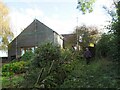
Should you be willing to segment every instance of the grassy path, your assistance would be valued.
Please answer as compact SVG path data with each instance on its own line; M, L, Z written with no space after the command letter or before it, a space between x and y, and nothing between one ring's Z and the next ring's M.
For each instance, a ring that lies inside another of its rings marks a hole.
M17 87L18 82L22 82L23 80L23 74L18 74L20 75L16 75L12 76L11 81L9 77L2 77L2 88L15 88L16 85Z
M72 88L82 88L80 87L87 88L115 88L120 87L120 85L118 85L118 80L115 79L116 75L117 75L117 71L114 65L111 61L107 61L106 59L101 59L103 60L96 60L91 62L90 65L86 65L85 61L81 60L82 61L77 60L75 65L74 70L71 71L70 75L68 75L68 76L64 82L61 86L61 87Z

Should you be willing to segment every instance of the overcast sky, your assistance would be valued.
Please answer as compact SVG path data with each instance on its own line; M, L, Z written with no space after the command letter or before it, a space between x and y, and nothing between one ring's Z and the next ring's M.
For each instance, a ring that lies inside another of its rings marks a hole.
M77 16L78 18L78 25L86 24L87 25L92 25L97 26L102 28L105 24L106 25L108 20L110 20L110 19L109 15L106 15L106 13L102 6L105 5L108 7L111 5L111 1L113 0L97 0L95 4L94 5L94 11L91 13L85 14L87 15L82 15L82 14L77 8L76 10L77 4L77 0L28 0L3 0L3 1L9 9L10 13L9 12L10 20L10 26L12 31L14 32L15 36L16 36L25 28L32 22L35 18L49 27L60 34L72 33L77 25ZM4 54L0 54L0 55L4 56Z

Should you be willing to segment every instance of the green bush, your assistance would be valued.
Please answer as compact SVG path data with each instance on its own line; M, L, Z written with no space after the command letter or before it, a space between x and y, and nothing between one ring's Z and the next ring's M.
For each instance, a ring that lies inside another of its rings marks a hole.
M42 45L37 48L35 52L35 56L33 60L32 59L32 63L24 78L26 79L20 84L22 87L29 88L44 88L42 87L47 88L55 88L55 87L59 88L59 86L63 83L65 79L70 73L74 68L76 64L76 60L73 59L75 59L74 55L75 56L69 49L66 49L60 50L60 48L56 46L51 43L47 43L43 45ZM32 79L33 78L35 79Z
M47 43L43 45L42 45L37 48L35 52L35 56L29 69L25 76L25 80L22 84L21 82L21 86L25 87L29 87L31 88L35 87L39 88L43 87L43 86L48 88L55 87L59 86L64 80L64 79L66 76L63 68L61 68L61 66L60 62L62 56L61 55L61 51L59 47L54 45L51 43ZM35 79L30 79L33 78ZM37 81L38 79L38 83ZM69 56L70 58L70 55ZM68 59L68 56L67 57ZM33 69L34 68L36 69Z
M73 52L69 49L62 49L61 52L60 62L63 64L63 63L67 63L65 64L69 63L67 64L71 63L71 61L78 59L76 60L80 60L84 57L82 57L82 52L80 51L75 51Z
M28 64L28 63L24 61L20 61L18 62L14 62L6 64L2 66L2 75L5 76L9 75L11 73L22 73L26 71L26 67Z
M76 64L76 60L73 60L68 63L66 63L62 64L62 67L64 71L68 74L73 70Z
M33 63L35 66L42 67L47 65L45 64L50 64L48 63L54 60L57 61L58 61L60 57L60 48L57 46L56 46L51 43L47 43L45 44L44 44L38 47L35 52L35 57L33 61Z
M4 77L3 75L2 80L2 86L3 90L5 88L15 88L20 85L18 84L23 81L23 75L25 74L18 74L20 75L16 75L12 76L14 75L10 76L12 75L5 77L7 76ZM7 73L9 73L8 71Z
M69 63L73 58L73 53L68 49L62 49L61 51L61 55L60 59L62 63Z
M2 76L7 76L8 77L12 75L14 75L14 73L12 72L2 72Z
M24 61L28 60L31 60L34 55L35 54L31 51L29 51L24 54L23 55L21 58L21 60L26 60Z
M116 58L115 54L116 56L116 50L117 52L116 47L116 43L115 36L112 34L103 34L101 38L96 45L96 53L97 57L105 57L109 58L114 59L115 56Z

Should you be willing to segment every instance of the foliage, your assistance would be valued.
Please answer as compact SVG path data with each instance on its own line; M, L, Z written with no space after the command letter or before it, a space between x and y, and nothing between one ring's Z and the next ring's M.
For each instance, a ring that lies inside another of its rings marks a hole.
M81 59L81 55L75 52L72 52L68 49L67 49L60 51L59 48L49 43L37 47L39 48L37 50L36 48L35 56L30 65L28 70L24 73L24 77L23 79L23 75L20 81L18 77L18 81L12 79L14 83L13 82L11 86L18 88L32 88L36 89L43 88L82 88L106 88L108 87L113 88L117 88L119 87L118 83L118 79L116 79L117 73L116 63L114 63L105 59L92 60L90 63L90 65L86 65L85 61L82 57ZM57 58L56 56L51 58L51 56L47 57L45 57L49 55L60 55ZM6 84L5 82L3 83L7 85L5 86L9 86L9 84ZM33 62L35 61L39 62L37 63ZM56 48L57 50L57 51L55 50ZM41 55L43 56L38 56ZM35 59L37 58L38 60ZM49 51L49 54L48 53ZM41 64L38 64L39 63Z
M47 67L45 67L43 72L39 79L38 78L39 74L40 75L42 69L41 68L37 68L33 69L28 72L26 72L26 74L23 79L23 75L13 76L11 82L8 77L2 77L3 84L3 88L7 88L11 87L15 88L32 88L36 89L41 88L76 88L118 88L120 87L118 82L120 81L116 78L117 74L118 68L116 68L116 63L114 63L105 59L101 59L93 61L91 61L90 65L86 65L84 59L78 60L80 59L77 59L72 61L71 62L66 64L67 63L61 64L63 65L56 70L58 71L51 70L51 73L46 76L48 70ZM66 73L67 73L65 77L63 71ZM60 82L62 83L57 83ZM64 76L64 80L63 78ZM36 81L38 80L38 82ZM35 79L32 79L33 78ZM36 83L37 82L37 85Z
M5 76L10 76L14 74L15 72L15 74L22 73L26 71L26 67L28 64L28 63L24 61L20 61L18 62L14 62L6 64L5 63L2 67L2 75Z
M33 58L34 54L32 51L29 51L24 54L23 55L21 58L21 60L28 61L26 60L31 60Z
M21 88L22 86L25 87L39 87L39 88L44 86L45 87L56 87L57 83L58 85L62 79L59 77L62 77L58 75L58 73L62 73L61 74L65 72L61 71L63 70L58 67L60 67L59 63L60 57L61 56L60 53L61 52L59 47L54 45L51 43L48 43L44 44L38 47L35 52L35 56L32 61L31 65L24 78L25 78L25 80L22 84L21 82ZM34 78L32 81L31 78ZM36 69L33 69L34 68Z
M94 4L96 0L78 0L78 4L77 9L81 10L83 13L84 14L86 14L86 12L90 12L89 13L93 11L93 4Z
M5 88L16 88L19 84L19 83L23 81L24 77L23 79L23 74L18 74L20 75L17 75L13 77L12 76L10 81L10 79L7 75L7 77L2 77L2 86L3 90Z
M113 62L108 61L104 59L100 60L91 61L91 64L90 65L86 65L85 61L81 60L80 61L78 60L75 61L74 69L73 69L64 81L63 84L61 84L60 88L118 88L120 87L118 83L118 80L116 80L117 70L114 65Z
M0 50L6 50L7 48L8 42L9 44L9 39L11 38L12 40L13 34L10 29L9 24L8 12L9 14L8 10L9 12L8 8L4 5L5 4L0 1L0 41L1 39L0 43L1 42L0 46Z
M100 32L98 32L98 28L96 27L91 27L93 26L87 27L86 25L82 25L84 26L77 27L75 33L77 37L78 35L78 41L80 46L82 50L86 47L88 47L90 43L92 43L97 44L95 43L99 40L100 34ZM76 39L75 41L77 42Z
M73 63L74 56L71 55L75 55L68 49L64 50L64 49L60 51L60 49L59 48L55 46L50 43L48 43L43 45L42 45L37 48L35 52L36 55L35 58L34 58L30 68L27 72L24 78L25 78L24 82L22 83L21 83L20 87L39 88L46 87L44 88L48 87L47 88L59 87L59 85L63 83L64 80L69 72L73 70L74 66L72 63ZM35 79L30 79L33 78ZM33 69L34 68L36 69Z
M107 57L113 59L113 58L117 56L115 56L116 50L116 44L115 35L111 33L112 34L109 33L107 34L103 34L101 37L101 38L96 45L96 53L97 57Z
M119 27L120 21L120 17L119 19L120 15L120 1L112 1L114 2L113 6L113 10L110 10L105 7L104 7L107 11L108 13L112 18L111 24L106 27L110 30L109 32L113 33L115 37L115 42L114 43L116 44L114 49L115 49L113 53L116 52L114 56L114 59L119 62L120 58L120 38L119 40L120 36L120 25Z
M72 60L67 63L62 64L62 67L63 69L66 73L67 74L69 75L74 69L76 64L77 64L75 60Z
M61 53L60 62L65 63L69 63L72 59L73 61L74 57L75 51L71 51L70 49L65 49L61 50Z
M56 61L59 60L60 56L60 48L59 47L54 45L51 43L46 43L48 44L44 44L38 47L35 52L35 57L33 61L33 64L39 67L46 66L48 61L49 62L50 62L54 60Z
M25 80L21 83L19 87L30 88L51 88L58 87L63 81L65 77L65 73L60 67L58 68L57 66L55 70L53 66L50 71L49 73L49 68L51 68L47 66L43 68L35 68L33 71L32 69L30 73L30 71L26 74L24 78ZM30 79L33 78L35 79Z
M116 35L117 45L117 52L116 50L117 54L117 58L116 58L119 63L120 61L120 25L119 27L120 23L120 0L117 4L116 9L117 7L117 17L118 15L117 21L113 24L114 34Z
M112 18L111 24L106 27L111 31L108 31L114 34L114 40L115 41L111 42L115 44L109 48L111 48L111 51L112 55L111 53L112 59L113 57L115 61L118 61L116 62L120 64L120 25L119 27L120 23L120 1L118 0L115 1L113 0L114 4L113 3L114 7L113 5L113 10L111 10L107 9L108 13ZM118 70L118 75L116 76L119 76L120 74L120 70ZM118 64L117 66L120 68L120 67Z
M77 57L72 58L75 60L67 60L68 56L65 60L66 61L62 63L55 60L56 61L48 61L49 64L39 67L34 66L30 67L30 69L25 73L24 78L22 76L19 80L19 77L17 81L17 79L12 79L12 83L11 85L12 87L23 88L32 88L36 89L41 88L118 88L120 87L118 83L118 79L116 79L117 73L116 63L114 63L105 59L101 59L92 61L91 60L90 65L86 65L84 59L76 58ZM3 84L8 87L10 86L8 79L5 79L3 78L4 83ZM62 53L63 56L59 59L66 57L67 54L63 55ZM63 50L62 52L64 52ZM66 50L65 52L67 52ZM8 82L6 82L7 80ZM69 54L68 55L69 57Z
M72 36L68 38L67 43L66 45L70 47L71 49L73 45L74 47L77 43L78 42L79 47L80 45L81 51L86 47L88 47L90 43L92 43L96 44L100 37L101 33L100 33L98 28L94 26L89 26L84 25L77 27L74 31Z

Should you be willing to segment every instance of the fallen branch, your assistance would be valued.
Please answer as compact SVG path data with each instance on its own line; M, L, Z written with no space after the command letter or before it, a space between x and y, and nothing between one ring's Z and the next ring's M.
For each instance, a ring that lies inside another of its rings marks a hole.
M35 84L35 86L36 86L38 82L41 77L44 70L44 68L42 68L39 75Z

